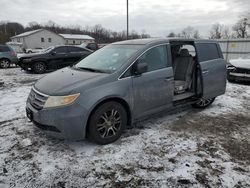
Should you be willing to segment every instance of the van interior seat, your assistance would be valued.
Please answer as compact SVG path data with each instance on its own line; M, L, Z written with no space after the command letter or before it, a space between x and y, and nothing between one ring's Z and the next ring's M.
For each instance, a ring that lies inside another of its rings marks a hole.
M195 65L195 62L192 56L190 55L188 50L186 49L181 49L179 56L176 57L174 61L174 73L175 89L175 93L178 94L185 92L188 89L190 89L192 82L193 73Z

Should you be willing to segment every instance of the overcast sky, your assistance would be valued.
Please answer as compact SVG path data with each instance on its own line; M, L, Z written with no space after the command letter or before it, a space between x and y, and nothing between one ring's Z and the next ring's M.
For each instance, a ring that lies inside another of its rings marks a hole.
M185 27L189 25L194 27L199 30L202 35L208 34L210 28L213 23L218 22L228 25L231 25L236 22L239 17L249 10L250 6L250 0L129 0L130 30L135 30L140 33L144 30L152 36L166 36L170 31L178 32ZM61 25L66 26L77 24L81 26L100 24L105 28L120 31L126 29L126 0L0 0L1 4L0 19L1 20L15 21L24 24L34 21L40 23L44 23L51 20Z

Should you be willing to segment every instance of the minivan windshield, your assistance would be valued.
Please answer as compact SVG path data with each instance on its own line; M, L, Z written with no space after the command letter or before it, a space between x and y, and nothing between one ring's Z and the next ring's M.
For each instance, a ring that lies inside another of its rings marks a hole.
M88 56L75 65L74 68L89 70L98 70L99 72L103 72L112 73L116 71L118 69L125 63L126 63L128 59L134 55L142 46L140 45L109 45L99 50Z

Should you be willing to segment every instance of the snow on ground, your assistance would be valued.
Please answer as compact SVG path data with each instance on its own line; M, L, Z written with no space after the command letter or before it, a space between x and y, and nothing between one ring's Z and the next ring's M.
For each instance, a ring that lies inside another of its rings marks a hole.
M6 83L0 89L0 178L0 187L102 187L250 187L250 85L228 84L226 95L218 97L212 106L202 111L188 107L183 110L177 109L173 112L163 112L136 124L134 128L126 130L121 139L112 144L101 146L85 141L75 142L71 141L54 139L46 135L25 118L25 102L32 84L43 75L28 74L17 68L0 70L0 79Z

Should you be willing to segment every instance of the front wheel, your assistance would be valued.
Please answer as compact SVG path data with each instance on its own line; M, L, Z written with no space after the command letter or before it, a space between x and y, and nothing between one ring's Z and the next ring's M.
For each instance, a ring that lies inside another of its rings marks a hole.
M7 59L4 59L0 60L0 67L3 68L9 68L10 66L10 61Z
M117 140L121 135L123 130L126 126L127 122L127 115L126 111L122 105L120 103L111 101L113 102L107 102L98 107L94 112L90 118L90 121L88 127L88 134L87 136L90 140L102 145L111 143Z
M39 74L45 73L47 68L45 64L46 63L40 62L36 62L33 66L32 70L36 73Z
M195 108L205 108L212 104L214 102L215 98L216 97L208 99L201 98L195 103L191 105Z

